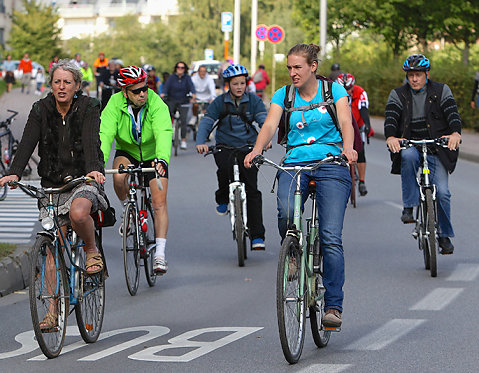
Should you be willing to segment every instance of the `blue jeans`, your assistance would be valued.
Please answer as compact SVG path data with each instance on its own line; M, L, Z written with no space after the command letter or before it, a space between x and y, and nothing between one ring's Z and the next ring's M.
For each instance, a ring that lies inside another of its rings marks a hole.
M430 171L430 182L436 185L436 194L439 229L438 233L440 237L454 237L454 232L451 224L450 211L450 202L451 194L448 187L448 173L441 161L436 155L428 154L427 158ZM405 208L415 207L419 204L420 192L416 177L420 166L422 156L417 148L413 147L401 151L401 170L402 194L403 204Z
M316 180L316 196L319 224L319 233L324 264L323 283L326 289L325 298L325 309L334 308L342 312L342 306L344 295L342 288L344 284L344 258L342 242L342 231L345 211L350 194L352 184L349 169L343 166L331 164L326 164L312 172L303 172L301 179L302 203L302 209L308 196L308 184L310 180ZM281 237L284 239L289 224L293 223L295 181L292 176L294 172L288 173L280 170L277 175L278 181L277 205L278 211L278 226Z

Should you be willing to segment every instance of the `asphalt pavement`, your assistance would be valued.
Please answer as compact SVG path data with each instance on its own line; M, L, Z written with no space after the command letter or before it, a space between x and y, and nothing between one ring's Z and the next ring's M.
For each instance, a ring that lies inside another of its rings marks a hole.
M25 288L28 286L29 278L29 250L36 236L32 235L30 243L26 244L18 245L14 253L0 261L0 297ZM15 110L20 112L11 128L16 138L20 139L23 132L23 128L33 103L41 97L33 94L22 94L19 88L18 88L9 93L4 93L0 99L0 120L8 116L7 109ZM470 161L479 162L479 134L463 131L461 148L459 153L459 157ZM384 139L383 128L384 118L378 117L371 117L371 125L375 132L375 137ZM40 226L38 222L32 232L36 232Z

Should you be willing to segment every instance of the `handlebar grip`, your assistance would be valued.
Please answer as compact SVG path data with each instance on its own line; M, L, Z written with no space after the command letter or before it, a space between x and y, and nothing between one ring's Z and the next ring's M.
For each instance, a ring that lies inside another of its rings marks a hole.
M264 156L263 156L259 154L255 156L252 160L252 164L259 165L264 164Z

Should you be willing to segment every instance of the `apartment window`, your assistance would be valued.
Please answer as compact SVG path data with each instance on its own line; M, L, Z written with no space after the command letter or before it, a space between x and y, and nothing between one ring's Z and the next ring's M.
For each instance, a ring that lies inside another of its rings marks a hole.
M5 9L4 0L0 0L0 13L4 13L6 12ZM2 45L3 43L3 36L2 38Z

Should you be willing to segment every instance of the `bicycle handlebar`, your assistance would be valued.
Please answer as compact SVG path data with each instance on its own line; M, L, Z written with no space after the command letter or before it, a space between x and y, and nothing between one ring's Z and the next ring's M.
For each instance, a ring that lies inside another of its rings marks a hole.
M401 149L406 149L415 145L432 144L446 148L447 148L448 142L449 142L449 138L445 137L440 137L438 138L433 139L413 140L408 139L400 140L399 141L399 142ZM459 142L462 143L462 140Z
M40 188L30 184L28 184L18 181L11 180L7 184L12 187L19 187L27 194L37 199L45 196L48 194L59 194L70 190L82 183L96 182L94 178L91 178L86 176L82 176L71 180L61 187L57 187L53 188L52 187L46 188Z
M208 152L204 153L205 158L207 155L219 153L220 152L224 149L233 150L238 150L245 149L249 151L251 151L252 150L254 146L249 144L237 147L224 145L219 144L221 145L213 145L208 147Z
M326 163L335 163L346 167L348 164L348 160L345 155L341 154L342 155L329 156L317 162L314 162L309 165L305 166L281 166L270 160L262 155L258 155L253 158L252 163L258 167L262 164L266 164L271 166L279 170L286 171L290 171L294 170L297 171L301 171L305 170L308 171L312 171L318 169L322 165Z
M0 127L5 127L11 124L12 121L14 117L18 115L18 112L14 110L8 109L7 108L7 112L9 112L14 113L4 120L0 122Z
M144 168L132 166L131 164L126 167L125 168L122 163L120 166L123 166L117 169L105 169L105 174L121 174L128 173L129 175L136 174L146 173L150 173L154 172L155 174L156 179L158 187L161 191L163 188L161 180L157 171L155 167Z

